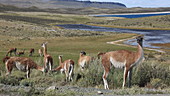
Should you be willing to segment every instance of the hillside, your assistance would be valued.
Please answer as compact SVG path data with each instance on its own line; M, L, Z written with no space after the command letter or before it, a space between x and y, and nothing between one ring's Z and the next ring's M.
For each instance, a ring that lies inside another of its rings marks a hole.
M149 17L137 18L127 19L123 19L115 20L115 19L104 21L106 22L101 22L101 25L106 25L111 27L115 26L113 27L118 27L131 28L140 29L138 28L147 29L170 29L170 15L165 15L163 16L153 16ZM97 24L99 24L98 22Z
M39 8L54 8L52 9L59 8L84 8L89 7L104 8L126 8L126 6L124 4L111 2L97 2L85 1L69 0L1 0L0 3L4 4L17 6L20 7L28 7L35 6Z

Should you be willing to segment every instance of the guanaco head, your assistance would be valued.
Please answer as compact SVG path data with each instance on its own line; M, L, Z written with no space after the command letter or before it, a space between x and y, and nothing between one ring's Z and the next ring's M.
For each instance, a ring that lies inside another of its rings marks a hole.
M58 58L61 59L62 59L62 55L59 55Z
M30 54L32 52L34 52L34 48L31 48L30 50Z
M137 42L141 47L143 47L143 36L138 36L137 38L136 36Z
M80 52L80 56L82 56L86 55L86 52L82 51Z
M45 42L40 46L44 48L45 48L47 44L47 42Z
M17 48L14 48L15 53L17 50Z
M2 59L3 63L4 63L9 59L11 58L7 56Z

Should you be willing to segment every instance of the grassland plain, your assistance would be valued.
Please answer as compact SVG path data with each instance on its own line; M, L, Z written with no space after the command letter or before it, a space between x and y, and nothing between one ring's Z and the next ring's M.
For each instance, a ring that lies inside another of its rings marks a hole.
M102 77L103 71L100 60L96 60L91 64L90 69L83 73L78 69L77 62L79 56L79 52L83 50L87 52L87 56L88 55L96 57L97 52L106 52L120 49L124 49L134 51L137 49L126 46L126 47L119 46L106 44L106 42L118 40L132 37L137 34L114 33L96 32L73 30L68 30L55 27L50 25L64 23L79 23L88 24L86 23L104 22L105 19L91 17L79 15L59 14L49 14L45 12L26 12L8 12L4 13L0 13L0 39L1 37L0 44L1 48L0 57L1 59L5 56L6 52L9 48L16 47L20 51L26 48L26 54L23 56L28 57L28 52L30 48L35 48L36 51L32 58L38 65L43 66L43 58L38 56L37 50L40 48L42 43L48 41L48 53L52 55L54 59L54 67L58 66L58 55L63 55L64 60L72 58L76 62L75 69L74 77L74 81L70 83L65 82L64 75L57 73L53 73L45 75L37 70L32 70L30 79L25 79L25 73L13 69L12 75L7 77L3 75L6 73L5 66L0 60L0 94L5 95L24 95L28 96L33 95L56 96L56 93L58 96L73 95L98 95L96 91L101 91L105 95L116 95L149 94L169 94L170 78L170 70L169 66L170 62L169 60L170 56L169 53L158 53L153 51L149 51L145 50L145 55L146 59L144 63L140 66L134 69L133 74L134 74L132 83L133 87L129 88L121 89L123 72L119 69L112 70L108 77L108 81L110 85L111 90L104 90L103 87ZM56 87L50 90L47 89L52 86ZM82 76L82 78L78 77Z
M156 16L141 18L132 18L128 19L118 18L113 18L111 19L110 17L110 21L108 18L107 20L103 22L93 23L92 23L88 25L100 26L105 27L120 28L133 29L137 29L152 30L170 30L170 15L166 15L162 16ZM170 43L166 43L164 44L155 44L155 46L161 46L169 48L170 44ZM104 17L100 17L98 18L102 18Z

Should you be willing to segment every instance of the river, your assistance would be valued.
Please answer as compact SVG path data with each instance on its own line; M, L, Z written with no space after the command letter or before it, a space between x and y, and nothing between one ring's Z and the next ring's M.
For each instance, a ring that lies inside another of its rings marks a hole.
M93 26L81 24L65 24L61 25L56 25L62 27L66 29L82 30L94 31L109 32L114 32L129 33L135 33L144 35L144 47L153 48L159 48L161 47L153 46L150 44L165 43L170 43L170 30L149 30L133 29L129 29L117 28L113 28L103 27ZM132 45L136 45L137 44L135 39L133 39L131 40L125 41L124 43ZM166 48L166 49L170 49L170 48Z

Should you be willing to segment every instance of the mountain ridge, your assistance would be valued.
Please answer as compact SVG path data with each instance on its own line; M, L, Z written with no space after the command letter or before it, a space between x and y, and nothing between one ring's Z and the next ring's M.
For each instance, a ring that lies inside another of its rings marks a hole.
M99 2L85 1L69 0L0 0L0 3L7 5L13 5L19 7L30 7L34 6L40 8L53 8L51 9L60 8L84 8L89 7L104 8L126 8L126 6L124 4L115 2Z

